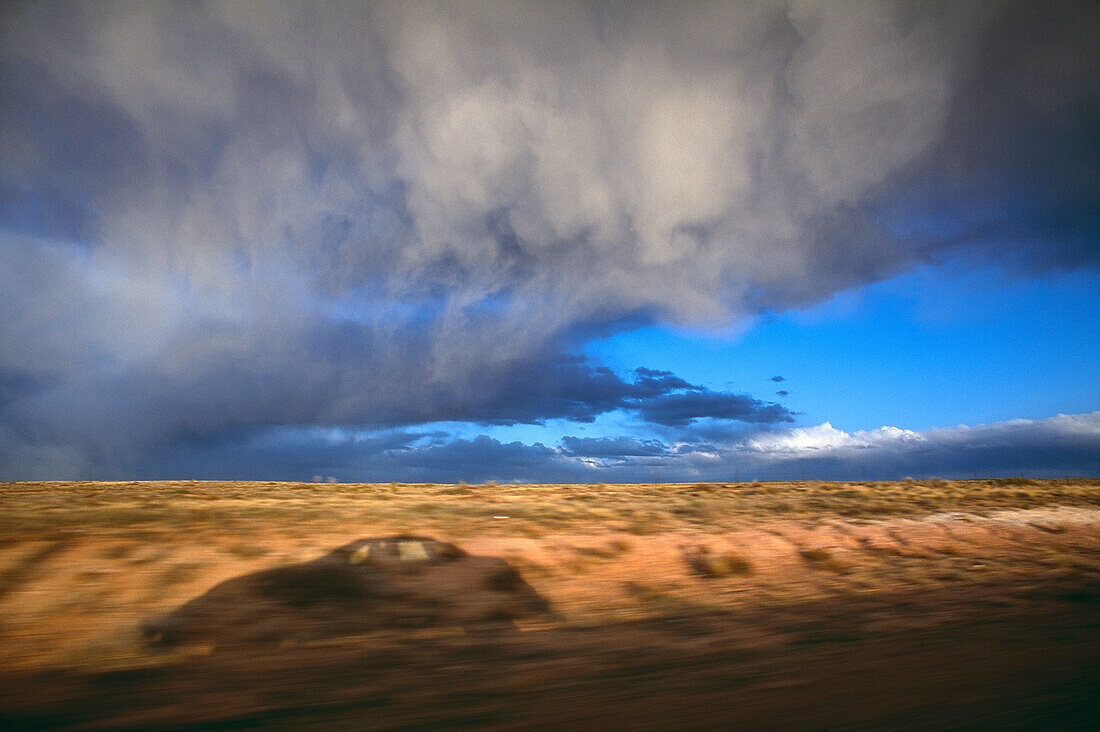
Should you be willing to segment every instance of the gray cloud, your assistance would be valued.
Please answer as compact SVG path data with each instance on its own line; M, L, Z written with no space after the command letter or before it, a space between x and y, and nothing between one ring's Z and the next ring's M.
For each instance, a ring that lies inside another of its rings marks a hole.
M626 408L655 423L680 426L702 416L770 423L787 418L781 407L674 383L674 375L638 372L633 382L568 359L588 336L653 322L720 328L764 311L795 307L957 252L1031 269L1096 263L1096 7L942 3L802 3L277 4L181 3L8 3L0 15L0 197L0 346L0 458L7 465L56 465L90 473L137 461L183 439L238 440L276 424L410 425L448 419L503 424L561 417L583 421L610 408Z

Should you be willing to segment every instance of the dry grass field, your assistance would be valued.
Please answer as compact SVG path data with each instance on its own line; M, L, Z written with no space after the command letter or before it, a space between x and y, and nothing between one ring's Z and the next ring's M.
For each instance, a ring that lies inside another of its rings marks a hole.
M0 726L7 728L139 728L153 726L422 729L456 726L499 728L615 726L619 728L982 727L1088 727L1096 723L1100 668L1100 481L963 480L636 485L454 485L186 482L1 484L0 493ZM180 642L163 642L165 624L186 605L189 634Z

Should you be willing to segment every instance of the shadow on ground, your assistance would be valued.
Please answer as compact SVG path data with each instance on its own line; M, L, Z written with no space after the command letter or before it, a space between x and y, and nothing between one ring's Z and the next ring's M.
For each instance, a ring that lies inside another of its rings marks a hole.
M169 614L143 624L142 633L149 642L165 645L207 643L219 648L241 644L303 642L389 630L452 628L468 631L510 626L515 620L549 617L549 604L502 558L470 555L454 545L418 535L360 539L315 560L252 573L223 582Z

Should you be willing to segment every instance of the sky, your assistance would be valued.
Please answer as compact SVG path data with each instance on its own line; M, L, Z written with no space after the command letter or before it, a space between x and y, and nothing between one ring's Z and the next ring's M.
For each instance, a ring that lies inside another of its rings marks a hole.
M1100 7L1090 2L629 2L518 3L11 2L0 15L0 479L223 479L436 482L592 482L1097 476L1100 467Z

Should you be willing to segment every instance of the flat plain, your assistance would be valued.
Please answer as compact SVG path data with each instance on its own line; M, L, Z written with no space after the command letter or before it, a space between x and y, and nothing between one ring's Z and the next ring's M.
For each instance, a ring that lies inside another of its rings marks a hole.
M590 485L482 485L153 482L6 483L0 488L0 721L5 728L302 727L376 729L593 727L638 728L1096 728L1100 713L1100 480L1001 480Z

